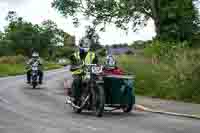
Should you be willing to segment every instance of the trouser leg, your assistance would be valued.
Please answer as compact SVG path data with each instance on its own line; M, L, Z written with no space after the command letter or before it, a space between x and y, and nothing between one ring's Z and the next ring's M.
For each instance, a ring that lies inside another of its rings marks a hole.
M73 76L74 80L73 78L72 89L72 96L76 99L80 98L81 94L81 76L79 75L75 75Z
M40 69L39 71L39 82L42 83L43 79L43 73Z
M30 83L31 79L31 70L28 70L27 73L27 82Z

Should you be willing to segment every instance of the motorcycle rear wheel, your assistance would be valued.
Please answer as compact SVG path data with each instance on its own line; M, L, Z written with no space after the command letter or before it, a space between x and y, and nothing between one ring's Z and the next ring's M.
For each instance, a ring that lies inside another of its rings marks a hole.
M72 90L76 89L77 85L78 84L80 84L76 82L80 82L80 80L75 78L72 84ZM80 108L72 107L73 112L77 113L81 113L82 112L82 108L78 109ZM76 99L74 105L75 103L75 105L80 107L82 103L81 101Z

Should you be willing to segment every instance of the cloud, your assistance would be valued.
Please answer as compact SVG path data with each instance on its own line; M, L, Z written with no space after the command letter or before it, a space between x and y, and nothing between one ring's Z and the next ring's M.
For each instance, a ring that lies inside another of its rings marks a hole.
M67 32L71 34L76 36L76 40L78 43L78 41L84 34L85 26L90 23L89 22L85 20L81 20L82 25L76 29L72 24L71 18L67 19L61 16L55 9L51 8L51 2L54 0L0 0L0 27L1 31L3 29L2 25L6 26L6 21L3 19L6 17L8 10L12 10L16 11L18 15L24 18L25 20L30 21L35 24L39 24L43 21L47 19L51 19L57 23L59 28L61 28ZM119 29L118 29L114 27L116 26L112 25L107 26L107 31L103 33L99 33L101 38L101 43L106 44L119 43L123 43L127 42L130 43L135 40L148 40L152 38L155 35L153 22L151 21L150 21L147 27L143 29L142 28L139 32L135 33L130 29L127 34L123 31Z
M5 3L9 5L18 5L23 4L29 1L30 0L1 0L0 3Z

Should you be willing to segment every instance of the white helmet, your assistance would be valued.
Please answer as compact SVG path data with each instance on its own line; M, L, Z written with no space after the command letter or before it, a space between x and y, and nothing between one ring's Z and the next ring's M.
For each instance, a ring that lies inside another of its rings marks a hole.
M35 58L39 57L39 54L36 52L35 51L32 55L32 57L36 57Z
M116 65L116 61L114 57L113 58L112 54L109 54L106 58L106 64L110 67L115 67Z

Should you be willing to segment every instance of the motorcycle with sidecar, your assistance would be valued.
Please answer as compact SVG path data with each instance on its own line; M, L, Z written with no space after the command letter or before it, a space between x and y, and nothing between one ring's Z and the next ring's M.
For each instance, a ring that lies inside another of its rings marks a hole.
M122 75L108 74L104 73L104 66L95 64L91 64L84 67L85 71L85 73L81 84L82 84L80 89L81 93L78 101L74 102L72 97L69 96L71 95L67 95L66 102L68 104L72 107L73 111L77 113L81 113L84 110L86 110L94 112L96 116L100 117L103 115L104 111L113 111L118 109L122 109L124 113L125 112L131 112L132 108L135 103L134 86L134 78L132 75L128 75L124 74ZM71 89L74 89L74 86L72 82L72 86ZM109 107L111 109L106 109Z

